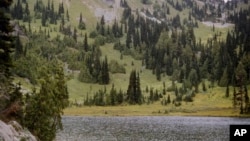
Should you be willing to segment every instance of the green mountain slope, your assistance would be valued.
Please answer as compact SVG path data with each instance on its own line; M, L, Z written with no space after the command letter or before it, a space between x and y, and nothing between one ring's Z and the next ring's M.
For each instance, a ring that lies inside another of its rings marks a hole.
M27 30L25 34L20 35L23 50L26 50L25 57L16 58L16 65L24 72L18 72L15 81L21 81L24 88L31 91L33 86L39 86L40 65L47 64L54 58L58 59L64 66L65 72L68 79L67 84L72 106L83 104L88 99L94 98L97 93L101 91L106 91L107 96L114 85L116 92L120 90L126 95L130 79L130 71L137 70L140 75L140 82L141 90L145 100L144 106L152 105L151 113L158 110L163 111L182 112L186 110L192 113L210 111L207 115L213 115L213 111L226 109L226 115L234 114L238 111L232 111L233 86L230 87L230 94L228 98L225 97L226 87L219 87L215 81L215 85L211 80L211 76L202 79L196 87L200 90L191 98L193 102L182 102L181 106L172 104L164 107L161 103L170 95L172 101L178 97L178 92L184 87L184 83L174 80L172 76L160 73L161 80L157 80L157 69L146 68L146 66L141 58L145 56L146 48L142 52L144 53L138 55L138 49L120 50L114 49L114 45L118 42L125 46L127 39L126 24L129 24L129 19L124 19L123 12L125 8L121 6L122 0L41 0L39 4L49 7L53 4L55 13L59 11L59 5L63 4L64 13L57 17L57 24L51 24L50 20L46 20L45 26L42 25L43 13L36 10L35 5L40 0L26 0L29 6L30 15L31 19L29 23L22 20L16 20L16 27L22 31ZM193 28L195 39L197 43L204 44L203 47L207 46L208 41L217 38L218 44L227 39L228 31L233 30L233 24L228 24L228 26L222 27L217 23L209 26L196 19L194 15L190 15L192 9L188 7L182 10L178 10L172 5L164 0L151 0L151 4L142 4L140 0L127 0L135 20L138 14L150 21L154 17L154 13L160 13L165 9L161 7L166 3L171 13L166 16L167 20L160 19L156 20L168 23L178 15L180 18L180 23L188 25L182 28L169 26L169 41L168 45L171 49L175 47L175 43L171 44L174 32L180 35L183 29L189 30L188 26L189 22L192 24L197 23L195 28ZM84 65L88 63L88 58L94 57L89 65L95 68L96 64L92 62L100 60L100 64L105 60L105 56L107 57L110 70L111 62L115 62L124 69L126 73L112 73L109 69L110 82L104 85L99 82L99 78L95 78L94 82L90 83L82 82L78 79ZM122 37L115 38L112 34L109 38L105 37L109 35L100 35L96 29L102 25L102 15L105 21L105 28L106 32L113 30L115 20L124 32ZM161 95L156 102L151 102L147 100L150 96L150 90ZM196 50L192 48L193 53L189 54L189 47L180 52L188 56L198 56L199 49ZM81 13L86 29L82 30L78 28ZM201 1L195 1L199 8L205 4ZM170 62L181 63L178 56ZM86 37L87 35L87 45L88 49L84 51ZM32 73L25 69L30 66ZM177 0L181 5L185 0ZM185 94L186 97L191 95L191 90L189 94ZM65 113L74 114L69 111L74 109L74 108ZM26 64L27 60L34 60ZM217 53L214 47L213 54ZM101 51L101 56L96 55ZM128 105L125 101L122 105ZM142 112L142 114L148 114L148 112ZM144 42L141 46L146 46ZM24 2L21 6L25 7ZM53 11L48 9L44 9L48 11ZM154 46L160 46L159 43ZM179 67L180 70L185 67ZM185 75L187 80L188 74ZM166 94L162 93L167 90ZM131 110L133 107L128 106ZM228 109L232 110L231 114ZM46 16L50 17L50 13ZM36 64L34 68L32 64ZM195 90L191 85L191 89ZM127 55L125 51L129 52ZM204 84L206 88L204 91Z

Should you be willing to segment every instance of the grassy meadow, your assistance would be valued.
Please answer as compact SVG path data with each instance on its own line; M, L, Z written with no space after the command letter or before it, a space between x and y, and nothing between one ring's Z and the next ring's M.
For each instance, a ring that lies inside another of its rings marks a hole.
M65 109L64 114L66 115L89 116L91 115L96 116L146 116L150 115L165 116L171 116L175 115L182 116L239 116L238 110L234 110L231 105L231 98L227 99L226 99L219 93L214 95L210 94L197 94L193 103L187 103L183 102L181 107L176 107L172 104L170 104L166 106L162 106L160 102L156 102L152 104L146 105L148 104L138 105L130 105L110 106L92 106L76 107L72 107Z
M181 106L177 107L171 104L164 106L158 101L152 104L132 105L123 104L118 106L97 106L69 107L64 110L64 115L79 115L83 116L87 115L94 116L136 116L155 115L170 116L174 115L197 116L239 116L239 112L233 109L232 102L233 87L230 87L230 94L229 98L224 98L226 87L220 87L208 88L207 92L202 92L200 84L200 91L194 98L194 102L182 102ZM70 101L82 103L86 96L93 96L94 93L106 87L108 93L114 83L116 90L120 89L126 93L129 83L129 77L131 70L135 69L140 72L140 81L142 92L146 96L149 94L145 92L146 87L156 89L161 92L163 88L163 83L165 81L166 87L170 87L172 83L169 76L162 76L160 81L156 81L156 76L152 74L152 70L143 69L141 60L134 60L131 56L123 55L123 59L120 59L121 53L118 51L113 49L113 43L108 43L100 47L102 53L102 57L106 56L108 57L108 61L115 60L126 68L126 74L117 73L115 74L110 74L111 81L109 85L103 85L87 83L82 83L77 79L79 72L76 71L71 74L65 74L68 75L72 75L73 77L67 81L69 96ZM103 4L102 0L57 0L53 0L56 10L58 7L58 2L64 1L65 11L68 9L70 16L70 22L66 23L74 27L78 27L78 21L81 11L88 30L83 30L82 33L89 33L95 29L96 23L100 18L95 16L95 8L101 8L111 10L108 6ZM223 41L227 35L227 31L232 29L232 27L224 28L215 28L214 33L211 28L199 22L199 28L195 28L194 31L198 42L199 37L204 43L216 33L222 32L220 37ZM132 7L133 10L143 8L149 8L151 7L143 5L137 0L127 0ZM16 77L14 82L21 82L23 88L31 90L33 86L24 78ZM181 19L187 18L189 10L178 12L170 6L171 16L180 15ZM32 20L32 30L38 31L41 25L40 20ZM56 31L51 31L51 39L59 34L61 34ZM30 9L32 9L35 2L34 0L29 0ZM175 97L173 92L167 92L166 97L169 93L171 99ZM49 25L49 27L42 27L45 28L58 28L58 25ZM206 81L207 88L210 82ZM79 41L84 40L80 36ZM120 9L119 14L123 13ZM48 1L44 1L46 5ZM91 38L89 42L92 42ZM177 84L179 87L181 84Z

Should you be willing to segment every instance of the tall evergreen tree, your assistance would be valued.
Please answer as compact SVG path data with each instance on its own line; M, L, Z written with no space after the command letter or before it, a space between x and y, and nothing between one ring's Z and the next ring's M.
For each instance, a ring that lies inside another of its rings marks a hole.
M133 104L141 104L142 102L142 95L140 85L140 78L138 73L137 75L135 70L133 70L130 75L130 79L128 88L127 93L127 97L126 99L128 103Z
M238 85L242 85L242 86L246 84L247 74L247 73L244 66L242 62L239 62L239 63L235 71L235 76L238 83Z
M223 74L220 79L219 83L219 87L220 86L224 87L228 85L229 81L228 80L228 72L227 68L225 68Z
M46 16L46 9L44 8L43 7L42 16L41 22L42 26L46 26L46 19L47 21Z
M23 15L23 21L25 22L30 21L31 17L30 16L29 6L28 3L25 3L25 7Z
M83 47L86 52L89 50L88 40L87 33L85 33L85 35Z
M67 8L66 15L67 21L70 21L70 18L69 13Z
M104 37L105 33L105 23L104 14L101 18L100 25L100 31L101 35L103 35Z
M79 21L78 28L82 30L86 29L86 26L84 22L82 17L82 13L80 13Z
M15 46L15 59L18 59L22 54L23 56L23 48L22 44L20 40L20 36L19 35L16 37Z
M171 102L170 95L168 95L167 99L167 103L170 104Z
M73 37L73 38L77 43L77 30L78 29L74 28Z
M114 85L113 83L110 93L110 103L111 105L115 105L116 103L116 99L117 93L115 87L114 89Z
M102 70L101 74L102 72L102 84L109 84L110 80L109 73L108 63L107 56L105 56L105 60L103 61Z
M59 15L64 14L64 8L63 1L60 5L59 3L58 15L59 13Z
M80 71L78 78L79 81L88 83L92 83L93 81L92 75L91 74L88 68L86 63L84 63L81 68Z
M192 85L193 86L195 87L195 92L198 92L198 88L199 82L197 74L197 71L194 69L192 69L189 74L188 78Z
M15 15L16 13L15 18L16 18L20 20L23 18L23 13L22 2L21 4L20 0L18 0L18 1L15 7L14 8L15 12L16 10Z
M100 72L98 78L99 85L100 84L109 84L110 80L109 72L108 63L107 56L105 56L104 62L103 60L100 70Z
M121 89L120 89L117 95L117 103L119 104L123 103L123 93Z
M225 97L227 97L228 99L229 95L229 85L227 85Z
M12 0L4 0L0 1L0 52L0 118L3 116L15 116L15 113L21 110L21 105L20 100L22 99L21 97L22 95L18 92L19 88L15 90L12 83L12 77L11 70L13 66L11 56L11 54L14 48L13 39L13 38L10 33L12 32L12 28L10 25L10 17L8 16L9 6L11 5L12 1ZM4 111L13 106L18 107L20 108L15 110L17 111L9 111L5 114L13 114L14 112L14 115L4 115Z

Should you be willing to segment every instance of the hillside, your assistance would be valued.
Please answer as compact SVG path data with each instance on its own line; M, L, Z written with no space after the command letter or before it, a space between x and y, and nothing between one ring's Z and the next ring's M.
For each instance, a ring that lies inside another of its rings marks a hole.
M21 40L21 44L16 43L16 54L14 55L16 68L15 73L15 82L21 81L23 92L31 93L33 86L39 88L43 70L41 66L48 67L57 59L63 65L65 74L67 78L67 84L71 106L64 112L71 115L98 114L117 108L125 108L129 115L138 115L130 111L135 111L142 115L167 111L171 113L188 113L204 115L216 115L225 110L225 116L238 115L239 107L233 110L233 90L236 85L235 78L239 62L243 62L246 79L246 83L240 85L245 88L249 88L249 65L248 61L249 55L244 41L229 42L229 40L236 40L243 36L248 39L248 34L235 37L233 16L230 12L231 5L219 1L213 6L210 2L206 3L200 0L179 0L174 2L170 0L146 0L144 5L140 0L35 0L27 0L21 3L24 10L27 5L30 12L26 21L24 17L15 17L14 23L16 28L24 33L15 32ZM142 97L142 107L132 106L126 100L127 92L131 79L132 70L137 70ZM115 88L116 98L120 91L123 97L121 103L115 102L112 108L111 92ZM244 4L241 0L235 10L246 9ZM119 112L107 112L113 115L126 115ZM229 87L229 96L225 96L227 87ZM166 104L169 95L172 102ZM14 13L16 8L17 2L12 7ZM96 106L111 106L111 107L95 107ZM86 105L79 109L75 107ZM97 103L101 98L101 104ZM88 108L90 105L94 107ZM95 111L90 113L87 111Z

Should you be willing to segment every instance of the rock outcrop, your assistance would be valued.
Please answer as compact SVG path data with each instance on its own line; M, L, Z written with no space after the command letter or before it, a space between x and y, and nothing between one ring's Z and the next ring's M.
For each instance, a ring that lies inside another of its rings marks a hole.
M0 141L37 141L35 137L26 129L23 128L19 123L15 121L11 121L7 124L4 122L0 120Z

